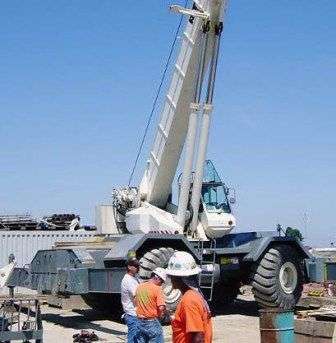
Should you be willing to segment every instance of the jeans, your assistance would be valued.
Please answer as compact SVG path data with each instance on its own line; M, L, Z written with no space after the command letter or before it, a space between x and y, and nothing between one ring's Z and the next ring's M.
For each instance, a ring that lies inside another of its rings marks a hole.
M137 317L127 314L125 314L124 319L128 328L127 341L127 343L138 343L137 337L138 333L138 326L139 322Z
M164 340L162 327L160 323L157 319L151 320L143 320L139 319L138 324L139 322L138 343L164 343Z

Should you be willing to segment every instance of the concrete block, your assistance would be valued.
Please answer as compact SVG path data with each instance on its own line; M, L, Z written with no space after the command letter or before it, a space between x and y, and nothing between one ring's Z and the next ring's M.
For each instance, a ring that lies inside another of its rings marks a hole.
M318 321L310 319L296 319L294 328L296 339L296 343L336 343L336 323L332 322Z

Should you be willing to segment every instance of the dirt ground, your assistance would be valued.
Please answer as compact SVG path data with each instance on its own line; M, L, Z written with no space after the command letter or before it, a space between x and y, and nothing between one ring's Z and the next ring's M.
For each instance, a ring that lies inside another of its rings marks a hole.
M101 342L125 342L127 329L126 326L92 310L75 311L63 310L45 306L42 307L42 314L44 329L44 342L49 343L71 343L73 334L77 333L82 329L93 330L98 336ZM240 296L234 304L226 309L224 313L217 314L214 319L214 342L229 343L255 343L259 342L259 329L258 314L256 306L251 296ZM164 328L165 338L165 342L171 342L171 328L168 326Z

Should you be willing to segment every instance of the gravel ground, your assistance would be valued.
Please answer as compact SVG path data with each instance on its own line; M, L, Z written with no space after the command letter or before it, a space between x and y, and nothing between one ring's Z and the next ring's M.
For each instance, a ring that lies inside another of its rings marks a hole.
M71 343L73 334L78 332L82 329L93 330L98 336L101 342L125 342L127 329L125 325L104 316L92 310L74 311L62 310L46 306L42 306L42 314L44 329L44 342L49 343ZM255 343L259 342L259 328L257 311L256 306L250 296L245 297L241 296L233 305L226 309L224 313L217 314L214 319L214 342L229 343L235 342L244 343ZM168 326L164 328L165 338L165 342L171 342L171 328Z

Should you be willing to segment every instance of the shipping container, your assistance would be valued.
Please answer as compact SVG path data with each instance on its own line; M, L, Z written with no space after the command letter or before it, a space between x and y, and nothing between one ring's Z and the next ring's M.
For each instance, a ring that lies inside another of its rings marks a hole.
M23 266L30 263L32 259L38 250L51 249L56 242L69 241L79 241L95 235L96 231L47 231L0 231L0 268L8 263L8 258L10 254L14 254L18 266Z

